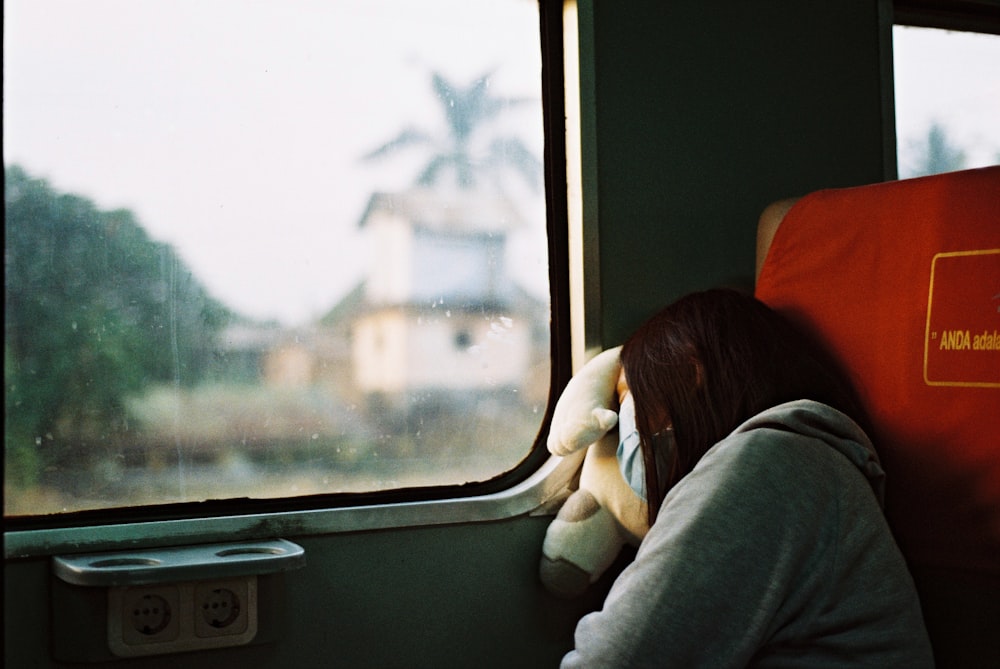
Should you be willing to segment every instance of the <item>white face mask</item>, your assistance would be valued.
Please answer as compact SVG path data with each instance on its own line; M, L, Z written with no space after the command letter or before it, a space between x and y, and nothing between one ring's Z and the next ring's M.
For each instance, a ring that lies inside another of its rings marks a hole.
M635 408L632 394L628 393L620 407L618 424L619 432L619 442L617 452L617 458L622 475L631 488L641 499L646 500L644 463L640 438L636 425Z

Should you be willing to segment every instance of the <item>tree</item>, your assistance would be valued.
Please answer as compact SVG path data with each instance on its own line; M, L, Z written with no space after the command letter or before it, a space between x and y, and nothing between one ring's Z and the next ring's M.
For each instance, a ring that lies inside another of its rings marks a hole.
M901 178L913 177L948 172L963 169L966 163L966 154L960 147L952 143L943 126L934 121L929 127L926 138L915 146L916 158L910 166L901 170Z
M541 164L521 140L512 136L496 137L490 140L483 153L476 153L483 148L476 143L482 128L506 110L530 101L522 98L503 98L492 95L490 89L490 74L485 74L463 88L448 81L435 71L432 75L432 85L447 122L447 134L442 137L415 127L406 128L395 138L365 156L366 160L378 159L407 147L417 145L431 148L431 156L415 180L419 186L439 185L447 173L451 172L458 187L464 190L476 188L487 175L496 182L502 169L509 167L520 173L531 187L537 189L540 183Z
M22 469L21 478L29 481L44 449L54 454L115 436L125 428L124 398L149 383L169 381L189 386L201 378L217 334L232 314L206 294L170 246L151 240L128 210L101 212L87 198L57 193L44 181L32 178L18 166L5 169L5 390L6 409L5 446L9 462Z

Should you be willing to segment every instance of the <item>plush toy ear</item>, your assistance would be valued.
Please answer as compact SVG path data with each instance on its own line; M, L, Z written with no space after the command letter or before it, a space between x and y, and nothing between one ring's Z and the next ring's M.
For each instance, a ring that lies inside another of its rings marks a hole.
M617 425L617 384L621 369L619 346L600 353L585 364L570 380L560 397L554 411L547 443L548 450L555 455L566 455L594 443Z

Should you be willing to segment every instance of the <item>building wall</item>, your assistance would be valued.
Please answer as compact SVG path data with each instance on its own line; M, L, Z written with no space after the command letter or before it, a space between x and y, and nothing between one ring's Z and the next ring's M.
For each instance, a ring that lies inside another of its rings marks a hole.
M388 309L359 317L354 324L353 343L353 363L355 384L362 393L398 393L405 389L407 381L406 341L407 326L404 314L399 309Z
M521 319L497 314L458 314L452 313L418 317L408 321L409 329L408 350L409 376L412 386L449 390L494 390L506 387L519 387L524 383L532 347L530 324Z
M406 220L390 211L378 211L373 213L369 223L368 231L371 241L371 269L368 274L367 289L367 300L373 304L398 304L408 301L411 292L410 279L412 275L413 229Z
M520 387L526 383L532 352L532 324L524 318L495 314L449 312L415 312L399 308L382 310L359 318L355 325L354 347L355 381L363 392L394 393L439 390L452 391Z

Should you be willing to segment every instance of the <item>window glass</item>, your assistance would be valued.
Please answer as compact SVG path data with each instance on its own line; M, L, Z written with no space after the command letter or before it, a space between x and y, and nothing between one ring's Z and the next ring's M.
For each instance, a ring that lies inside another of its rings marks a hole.
M1000 163L1000 36L994 35L902 26L894 26L893 47L898 161L900 179Z
M5 515L44 514L88 509L243 497L264 498L484 481L511 469L528 454L544 415L549 379L549 301L542 157L541 67L538 8L531 0L306 0L262 1L6 0L4 54L5 271Z

